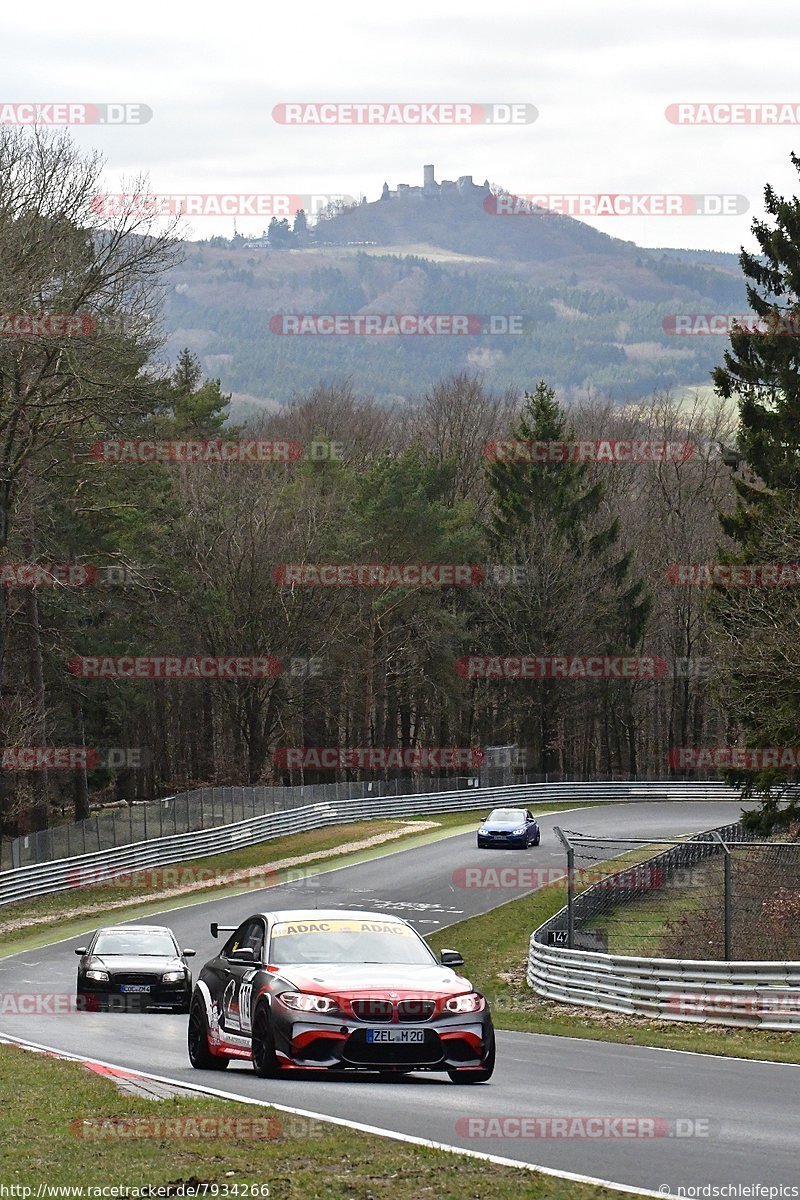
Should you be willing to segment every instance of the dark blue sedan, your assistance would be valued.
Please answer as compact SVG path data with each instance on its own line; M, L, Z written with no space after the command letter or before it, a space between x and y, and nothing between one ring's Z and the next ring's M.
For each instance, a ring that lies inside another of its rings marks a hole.
M514 808L500 808L494 810L482 823L477 834L477 848L501 847L520 848L526 849L540 844L540 830L537 822L529 810Z

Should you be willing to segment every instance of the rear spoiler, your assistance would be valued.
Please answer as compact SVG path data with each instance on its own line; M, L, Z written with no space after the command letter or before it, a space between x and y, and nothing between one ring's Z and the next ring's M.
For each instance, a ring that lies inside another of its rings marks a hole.
M210 931L213 938L217 938L220 931L221 932L234 932L239 926L222 926L215 922L210 922Z

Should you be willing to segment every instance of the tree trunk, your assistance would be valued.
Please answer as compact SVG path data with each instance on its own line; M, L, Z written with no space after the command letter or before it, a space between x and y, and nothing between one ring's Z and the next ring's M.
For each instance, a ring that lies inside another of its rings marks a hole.
M85 820L89 815L89 803L87 774L85 766L81 766L74 772L73 780L74 816L76 821ZM82 705L79 696L74 692L70 693L70 704L73 744L83 748L85 744L85 734Z

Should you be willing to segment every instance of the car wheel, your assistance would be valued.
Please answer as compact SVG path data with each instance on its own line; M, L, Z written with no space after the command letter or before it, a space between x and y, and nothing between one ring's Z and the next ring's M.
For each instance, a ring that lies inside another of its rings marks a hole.
M208 1035L208 1024L204 1004L201 997L197 995L191 1003L187 1037L189 1058L192 1066L197 1069L221 1071L227 1068L230 1061L228 1057L213 1054L210 1049Z
M492 1077L495 1065L495 1045L493 1038L491 1049L483 1069L478 1070L470 1069L448 1069L447 1073L451 1081L456 1084L463 1085L478 1084L486 1082Z
M541 836L540 831L537 831L536 837L534 842L533 845L535 846L539 846L540 844Z
M252 1031L252 1053L253 1069L258 1076L264 1078L277 1078L281 1073L281 1068L276 1055L274 1039L268 1010L266 1004L262 1003L256 1011L253 1022Z

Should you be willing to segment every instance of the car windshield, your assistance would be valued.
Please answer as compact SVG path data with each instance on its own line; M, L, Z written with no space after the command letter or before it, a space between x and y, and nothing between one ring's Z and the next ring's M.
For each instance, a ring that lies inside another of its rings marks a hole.
M272 930L269 961L277 965L297 963L366 963L412 965L429 965L438 961L426 945L410 927L399 923L359 919L321 919L277 923Z
M511 822L518 824L525 824L525 815L523 810L505 809L493 810L487 821L493 821L506 823Z
M178 952L169 934L160 932L156 933L128 931L122 933L100 933L92 950L92 954L112 956L118 955L161 956L175 957Z

